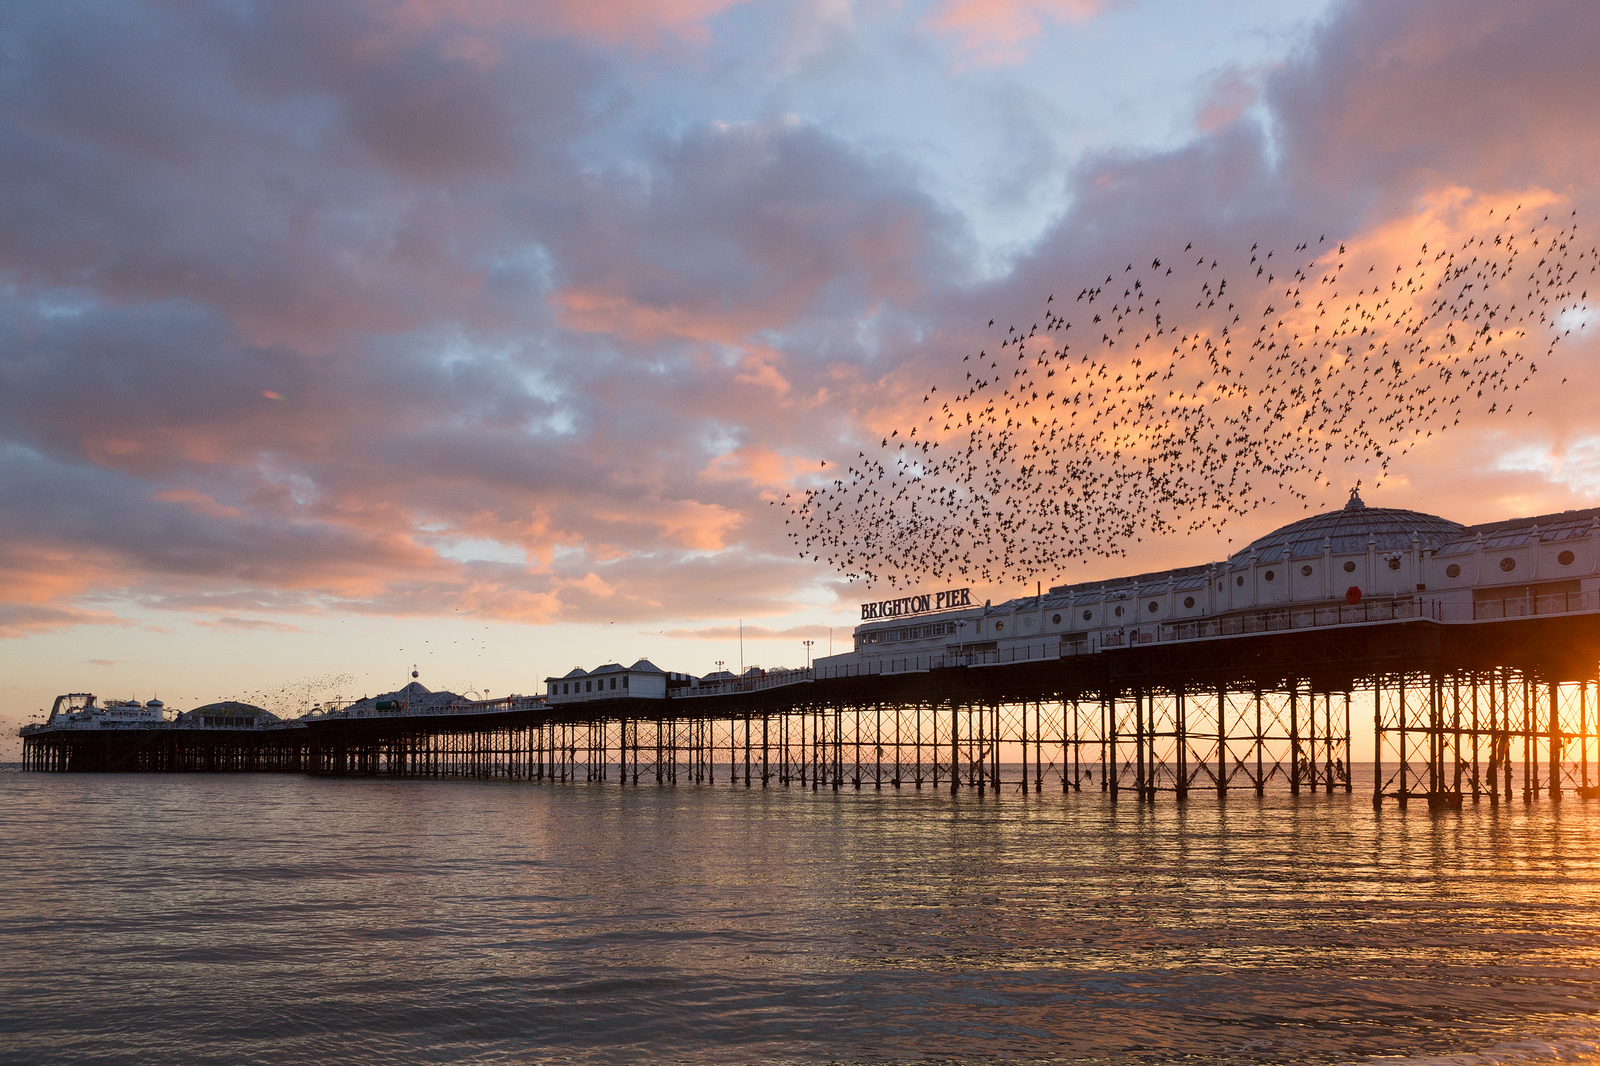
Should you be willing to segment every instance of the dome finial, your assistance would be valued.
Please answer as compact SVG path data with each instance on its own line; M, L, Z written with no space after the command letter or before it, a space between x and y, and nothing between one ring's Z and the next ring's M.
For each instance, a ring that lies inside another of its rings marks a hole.
M1359 480L1355 486L1350 491L1350 497L1343 509L1347 511L1354 510L1365 509L1365 505L1359 495Z

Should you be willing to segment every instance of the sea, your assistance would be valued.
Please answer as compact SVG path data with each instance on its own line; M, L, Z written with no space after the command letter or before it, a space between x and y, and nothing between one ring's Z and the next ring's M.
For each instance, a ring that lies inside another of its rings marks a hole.
M8 1063L1600 1063L1600 803L1470 804L1455 812L1372 807L1369 793L1306 796L1234 794L1140 803L1126 796L854 790L319 778L296 775L84 775L32 773L0 769L0 1061Z

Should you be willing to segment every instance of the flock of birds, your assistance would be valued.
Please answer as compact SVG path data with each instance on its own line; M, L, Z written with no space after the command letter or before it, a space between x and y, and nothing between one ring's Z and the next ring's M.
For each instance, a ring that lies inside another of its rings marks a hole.
M926 580L1014 581L1059 572L1067 560L1120 555L1142 538L1204 529L1289 498L1303 504L1364 472L1381 481L1395 460L1471 412L1492 416L1531 415L1523 389L1562 337L1585 324L1588 277L1600 264L1595 247L1579 249L1576 212L1561 221L1522 207L1491 210L1483 225L1453 248L1423 246L1405 261L1353 265L1344 245L1324 238L1299 244L1288 257L1252 245L1242 273L1193 248L1112 274L1067 302L1050 295L1036 324L1008 329L977 354L963 356L965 376L952 395L927 388L924 416L886 436L830 480L824 460L817 485L773 502L789 511L786 524L801 557L820 560L852 580L910 585ZM1525 354L1530 338L1545 343L1542 356Z
M358 678L351 673L330 672L297 679L275 687L250 691L237 698L242 702L263 708L286 718L298 717L312 707L328 700L339 700L343 691L354 685Z

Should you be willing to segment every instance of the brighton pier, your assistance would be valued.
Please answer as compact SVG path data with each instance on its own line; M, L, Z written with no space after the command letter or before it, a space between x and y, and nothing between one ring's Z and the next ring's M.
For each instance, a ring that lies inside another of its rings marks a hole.
M254 771L604 782L626 786L686 784L824 789L968 789L989 793L1097 790L1114 797L1351 792L1352 736L1371 723L1374 799L1449 808L1465 801L1600 796L1600 765L1592 769L1600 713L1600 508L1468 526L1415 511L1366 507L1354 493L1346 507L1283 526L1219 563L1058 587L1002 603L976 604L964 588L864 605L851 649L796 670L694 676L669 673L646 661L547 678L542 695L474 702L412 684L393 693L284 720L240 704L197 709L173 722L109 715L89 697L59 704L48 722L23 728L25 765L34 770L141 771Z

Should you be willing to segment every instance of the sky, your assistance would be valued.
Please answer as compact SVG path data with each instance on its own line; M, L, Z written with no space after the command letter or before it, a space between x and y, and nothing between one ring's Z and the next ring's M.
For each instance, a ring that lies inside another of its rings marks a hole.
M67 690L189 706L228 697L284 706L398 688L414 668L429 687L496 696L541 691L544 676L644 656L671 670L793 666L847 644L862 601L887 593L796 555L774 502L883 436L999 322L1021 321L1055 291L1076 292L1122 263L1193 243L1230 252L1322 234L1355 247L1459 238L1451 209L1529 201L1600 222L1592 176L1600 149L1600 7L1587 0L940 0L858 3L847 0L336 0L200 2L0 2L0 726L0 759L16 757L15 729ZM1527 420L1469 418L1409 453L1365 499L1471 523L1600 504L1600 432L1585 334L1529 385ZM1210 561L1304 512L1286 500L1216 530L1137 541L1121 557L1074 562L1062 582ZM1350 470L1305 505L1338 507L1361 471ZM1031 593L1033 582L977 589L987 599Z

